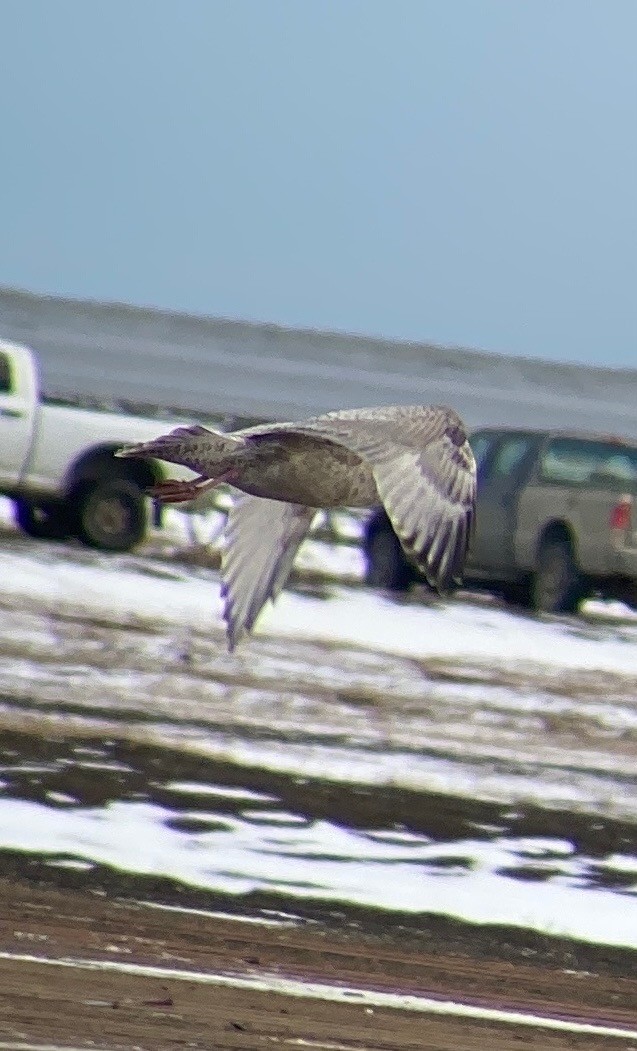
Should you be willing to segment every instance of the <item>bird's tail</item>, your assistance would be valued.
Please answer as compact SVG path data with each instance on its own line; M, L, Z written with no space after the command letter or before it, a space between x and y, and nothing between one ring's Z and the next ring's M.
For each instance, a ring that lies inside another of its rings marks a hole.
M226 460L242 446L242 441L231 435L211 430L199 425L180 427L151 441L128 445L118 450L115 456L122 457L153 458L185 466L212 478L218 470L222 469Z

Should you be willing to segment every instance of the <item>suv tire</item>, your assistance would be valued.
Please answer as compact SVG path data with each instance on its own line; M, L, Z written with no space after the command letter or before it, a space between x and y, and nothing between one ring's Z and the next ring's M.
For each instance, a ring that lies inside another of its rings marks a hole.
M365 548L366 560L366 570L365 581L368 586L393 591L406 591L415 579L415 573L407 560L399 541L391 527L381 527L371 531L366 540Z
M526 610L533 608L532 587L531 578L525 577L522 579L504 583L495 588L508 606L522 610Z
M531 596L533 608L538 612L555 613L575 613L584 594L582 581L573 557L572 546L566 538L544 539L540 548L537 567L531 582Z

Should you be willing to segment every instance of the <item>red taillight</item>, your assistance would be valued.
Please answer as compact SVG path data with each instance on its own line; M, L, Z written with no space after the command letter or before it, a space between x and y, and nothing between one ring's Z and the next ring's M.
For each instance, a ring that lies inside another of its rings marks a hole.
M612 530L623 531L628 531L631 527L631 520L632 502L630 497L624 497L616 504L612 508L609 521L609 525Z

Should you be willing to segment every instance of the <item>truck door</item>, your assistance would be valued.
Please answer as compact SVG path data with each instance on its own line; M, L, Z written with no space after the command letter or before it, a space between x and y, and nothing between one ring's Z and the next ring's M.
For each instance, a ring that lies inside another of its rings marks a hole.
M471 553L471 564L480 569L510 571L514 569L514 542L520 489L534 460L539 442L538 435L516 432L503 435L484 462L478 477L478 497L476 527Z
M21 476L29 452L31 437L33 407L29 400L29 389L21 393L18 372L14 357L0 346L0 485L6 486L15 484Z

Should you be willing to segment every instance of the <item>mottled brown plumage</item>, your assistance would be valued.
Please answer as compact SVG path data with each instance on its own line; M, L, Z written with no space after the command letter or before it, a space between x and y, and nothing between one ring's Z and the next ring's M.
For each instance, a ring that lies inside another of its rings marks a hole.
M476 467L461 419L451 408L424 406L397 406L339 411L299 422L265 425L225 434L197 426L177 429L155 441L126 448L119 455L153 457L189 467L200 476L190 482L165 482L153 491L161 499L178 502L193 499L207 489L225 481L243 492L229 514L221 571L228 641L230 649L251 629L264 604L278 595L291 569L293 560L318 508L384 506L407 555L421 569L431 585L441 591L460 580L475 513Z

